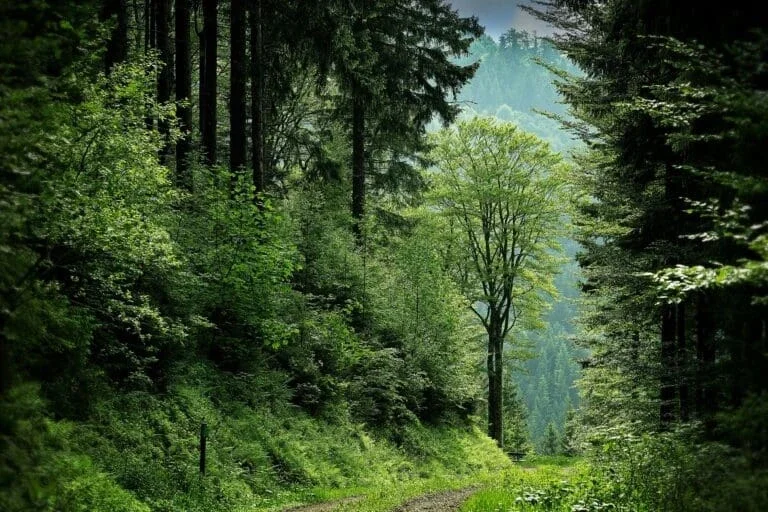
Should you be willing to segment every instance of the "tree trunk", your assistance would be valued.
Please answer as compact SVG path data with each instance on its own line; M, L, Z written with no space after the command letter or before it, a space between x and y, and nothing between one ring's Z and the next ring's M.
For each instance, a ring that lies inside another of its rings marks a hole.
M681 303L676 306L677 355L677 366L678 392L680 407L680 421L687 422L690 418L689 373L689 367L688 352L686 336L686 308L684 303Z
M231 57L230 80L230 170L234 183L238 174L242 172L246 164L246 137L245 133L246 123L246 45L245 37L246 21L245 0L231 0Z
M365 210L365 110L364 101L359 89L355 89L353 93L352 136L352 212L354 223L353 228L359 240L362 235L362 226Z
M217 59L218 53L217 49L218 31L217 0L202 0L202 5L204 24L201 41L201 74L202 78L199 95L200 109L200 125L202 149L206 165L215 166L217 159Z
M127 59L128 51L128 13L126 0L105 0L100 15L101 21L109 21L114 17L116 17L107 45L105 56L105 71L108 75L115 64L123 62Z
M192 189L192 183L189 158L191 150L192 115L190 103L191 96L190 27L190 7L189 0L175 0L176 10L175 14L176 74L176 94L178 118L181 131L181 136L177 143L176 152L176 158L177 180L179 185L188 190Z
M171 50L169 29L170 11L170 0L155 0L156 4L156 25L157 43L161 64L158 80L157 98L160 103L165 103L169 102L171 98L172 80L172 70L173 64ZM160 153L161 162L165 163L170 152L170 146L169 142L170 132L170 126L167 120L160 120L159 125L159 129L164 141L164 145Z
M155 4L155 0L145 0L145 45L144 52L147 56L156 46L155 28L156 28ZM154 117L151 111L151 105L147 104L147 114L145 119L145 123L148 130L153 130L154 126ZM153 81L154 77L150 76L148 72L147 77L149 82Z
M153 11L153 3L149 0L145 0L144 7L144 51L145 55L148 53L154 42L151 37L152 32L154 28L154 23L152 11Z
M264 118L263 114L264 76L262 22L262 0L255 0L250 10L251 96L252 126L251 124L253 182L256 194L263 192L265 188L264 147Z
M696 371L696 390L695 395L697 416L703 420L705 425L712 425L712 419L717 408L715 390L713 384L713 373L715 358L714 325L711 308L711 298L705 294L698 296L696 307L696 356L697 360Z
M502 394L503 380L503 360L502 356L503 342L502 338L496 332L495 326L491 326L489 335L487 365L489 386L488 403L488 436L495 440L498 446L503 448L503 398Z
M661 363L660 386L660 422L662 429L666 429L675 421L676 415L675 390L676 385L675 364L675 342L676 334L675 309L674 305L664 304L661 311L662 316L661 325Z

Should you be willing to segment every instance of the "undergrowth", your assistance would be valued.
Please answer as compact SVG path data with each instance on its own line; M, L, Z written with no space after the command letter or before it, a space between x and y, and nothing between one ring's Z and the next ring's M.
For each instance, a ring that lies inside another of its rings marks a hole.
M283 400L268 400L253 407L237 401L232 386L250 385L265 387L264 379L281 379L280 373L229 379L198 366L196 374L177 379L164 395L139 392L101 396L96 402L87 422L57 421L47 416L36 386L18 387L13 409L15 430L4 440L13 442L6 459L14 462L0 478L15 482L0 494L0 509L10 512L24 510L16 504L34 502L38 510L81 511L231 511L278 510L286 506L363 494L378 508L396 500L433 489L461 485L471 477L509 467L509 461L476 426L456 421L454 426L429 427L414 421L398 429L397 444L388 431L373 432L344 415L334 414L331 420L312 416ZM207 470L204 478L199 471L199 434L202 421L208 425Z

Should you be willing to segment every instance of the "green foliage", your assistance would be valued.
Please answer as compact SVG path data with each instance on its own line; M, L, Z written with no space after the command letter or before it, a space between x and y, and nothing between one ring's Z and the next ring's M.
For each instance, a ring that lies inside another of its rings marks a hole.
M10 512L32 510L73 512L87 510L111 510L129 512L148 512L150 508L124 489L109 475L98 468L88 456L84 455L78 445L77 427L70 423L53 421L45 415L45 403L40 399L39 389L31 385L13 387L0 404L3 422L0 432L0 444L3 449L0 458L0 507Z
M519 389L511 378L506 378L503 384L503 393L502 400L503 402L505 450L511 454L515 454L526 453L532 451L531 437L529 431L529 416L527 408L520 395Z
M534 136L523 132L513 125L484 118L476 118L434 135L435 147L430 155L437 163L437 170L432 176L435 182L433 200L447 218L448 228L456 236L447 258L464 291L484 325L489 322L494 308L500 308L504 337L519 322L521 328L534 329L539 326L544 294L554 294L552 280L555 270L558 230L561 225L564 164L559 155L552 153L547 144ZM489 309L481 311L479 304L489 304ZM514 305L509 297L514 292Z
M285 376L280 374L253 376L248 384L253 393L268 392L268 399L248 404L231 401L233 396L239 396L240 377L224 376L213 368L199 365L170 385L168 394L162 398L144 391L102 397L94 407L92 422L76 424L46 418L44 404L34 388L18 388L2 407L12 432L4 430L0 501L4 510L189 510L230 510L256 506L259 510L301 499L313 488L369 487L378 490L415 479L467 475L504 468L510 463L478 429L445 427L429 428L414 423L404 428L400 447L337 415L332 425L287 407L274 407L274 388ZM204 479L199 478L197 465L199 425L203 419L208 423L208 472Z
M186 336L184 324L161 309L156 297L162 291L142 283L163 283L180 268L181 262L166 226L166 219L176 198L166 170L157 163L156 153L160 146L158 134L146 130L144 115L146 102L151 102L142 64L120 66L111 76L89 84L75 77L71 86L80 88L82 97L79 103L61 106L61 121L48 129L49 137L43 148L47 169L56 170L43 182L36 214L32 219L36 236L46 241L51 274L61 285L63 293L75 300L79 310L98 321L90 351L112 378L132 387L152 387L150 373L158 370L158 351L174 351ZM158 114L169 115L164 106Z
M734 507L740 510L762 510L766 505L768 499L760 482L767 477L763 471L749 471L746 460L725 445L699 442L695 430L685 429L675 432L637 436L615 429L606 431L606 437L599 441L595 470L600 472L596 477L600 483L602 495L619 503L625 503L637 510L682 511L714 511Z
M433 135L434 147L429 155L437 167L429 174L435 185L430 194L431 205L442 218L444 265L453 276L487 335L488 351L487 365L489 388L488 412L489 430L499 443L503 444L503 355L505 342L512 344L512 333L542 329L541 314L547 306L546 298L556 294L552 281L558 265L558 234L564 212L560 208L565 187L563 176L565 167L559 155L552 152L547 144L533 135L523 133L513 125L486 118L475 118Z
M560 451L560 445L558 433L553 423L548 423L547 429L545 437L542 448L542 453L545 455L557 455Z

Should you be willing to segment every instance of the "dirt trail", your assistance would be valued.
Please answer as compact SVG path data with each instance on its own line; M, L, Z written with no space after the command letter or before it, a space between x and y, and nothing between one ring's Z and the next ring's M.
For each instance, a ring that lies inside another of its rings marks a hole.
M361 496L356 496L333 501L303 506L293 507L285 510L282 512L332 512L344 505L349 505L360 501L364 498Z
M457 512L459 507L477 490L476 486L464 489L431 493L413 498L396 508L393 512ZM341 508L345 510L354 510L354 503L361 501L363 497L357 496L328 502L289 508L282 512L333 512Z
M453 512L458 511L459 507L473 494L477 491L476 486L458 490L433 493L417 497L396 508L394 512Z

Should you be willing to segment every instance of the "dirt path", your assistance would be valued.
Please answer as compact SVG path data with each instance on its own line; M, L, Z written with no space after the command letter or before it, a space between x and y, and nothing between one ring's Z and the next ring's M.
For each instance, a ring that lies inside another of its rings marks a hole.
M433 493L417 497L396 508L394 512L455 512L473 493L477 491L477 487L464 488L466 489Z
M396 508L393 512L457 512L459 507L477 490L476 486L464 489L431 493L413 498ZM304 506L292 507L282 512L333 512L343 507L343 510L354 510L353 504L362 500L363 496L356 496L333 501Z
M360 496L355 496L338 500L310 505L294 507L285 510L282 512L333 512L343 505L347 505L361 501L364 497Z

